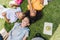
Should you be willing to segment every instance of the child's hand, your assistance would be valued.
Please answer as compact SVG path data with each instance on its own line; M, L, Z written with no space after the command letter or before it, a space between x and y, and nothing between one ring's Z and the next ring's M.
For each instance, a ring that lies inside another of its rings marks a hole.
M23 19L25 15L24 16L23 12L17 12L16 15L19 19Z
M31 4L31 0L28 0L28 4Z
M4 13L3 11L2 16L4 16L5 18L6 15L5 11Z

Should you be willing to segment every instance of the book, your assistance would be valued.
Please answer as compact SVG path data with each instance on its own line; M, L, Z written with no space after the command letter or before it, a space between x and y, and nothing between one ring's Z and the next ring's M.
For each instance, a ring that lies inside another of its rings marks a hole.
M47 22L45 22L44 25L43 34L52 35L52 33L53 23Z

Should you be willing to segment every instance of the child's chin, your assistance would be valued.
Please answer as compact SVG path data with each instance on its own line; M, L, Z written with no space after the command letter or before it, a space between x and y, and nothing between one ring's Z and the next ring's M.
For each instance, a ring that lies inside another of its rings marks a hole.
M27 26L25 25L23 24L23 26Z

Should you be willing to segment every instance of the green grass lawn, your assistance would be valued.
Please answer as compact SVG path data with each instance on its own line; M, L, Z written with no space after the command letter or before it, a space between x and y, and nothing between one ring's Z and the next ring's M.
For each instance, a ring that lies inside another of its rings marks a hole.
M52 22L53 24L53 34L56 29L57 29L58 25L59 23L60 25L60 0L52 0L52 2L51 2L46 6L45 7L43 10L43 17L39 20L34 23L30 26L30 35L28 39L28 40L32 40L30 39L38 32L45 38L47 39L45 40L49 40L51 37L51 36L43 34L44 21L45 22ZM21 6L21 7L24 13L27 9L27 0L24 0L24 1ZM9 24L5 23L5 27L7 30L8 31L12 28L13 24ZM7 5L5 6L9 7L8 4L9 1L7 0L2 1L4 0L0 0L0 4ZM1 27L0 26L0 28L1 28Z
M60 40L60 25L59 23L58 27L53 35L50 39L51 40Z
M5 21L2 19L0 19L0 31L4 26Z

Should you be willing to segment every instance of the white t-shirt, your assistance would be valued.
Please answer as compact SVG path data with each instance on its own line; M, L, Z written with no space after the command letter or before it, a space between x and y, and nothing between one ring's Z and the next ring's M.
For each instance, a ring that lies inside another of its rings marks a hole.
M11 20L9 22L11 23L16 22L17 18L18 19L16 15L16 12L21 12L21 11L20 7L15 8L17 9L8 8L5 12L6 12L6 15L7 19Z
M2 16L2 12L4 8L3 5L0 5L0 18L5 18Z

